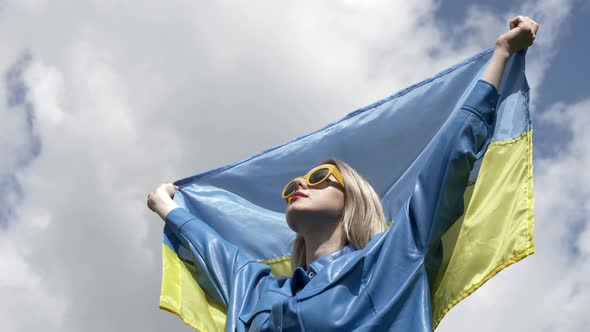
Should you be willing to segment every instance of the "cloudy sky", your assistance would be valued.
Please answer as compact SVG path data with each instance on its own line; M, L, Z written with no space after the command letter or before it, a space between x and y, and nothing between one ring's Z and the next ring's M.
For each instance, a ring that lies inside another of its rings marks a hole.
M236 1L190 1L38 0L0 0L0 156L0 312L1 331L191 331L176 317L158 309L161 260L161 220L146 207L146 194L161 182L173 181L233 162L313 130L421 80L494 44L496 37L507 29L508 19L519 13L531 16L541 24L536 43L527 54L527 74L532 87L535 153L536 254L505 270L450 312L437 331L587 331L590 296L590 173L586 169L590 162L590 94L587 83L590 70L585 58L589 52L590 1L558 0L446 1Z

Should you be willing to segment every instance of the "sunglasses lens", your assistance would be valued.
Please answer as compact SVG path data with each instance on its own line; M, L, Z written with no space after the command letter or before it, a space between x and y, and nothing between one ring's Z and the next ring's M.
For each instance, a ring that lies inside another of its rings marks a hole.
M293 181L289 183L284 190L283 195L285 197L291 194L295 191L297 187L295 182Z
M309 182L312 184L317 184L324 180L328 175L329 174L329 170L327 169L322 169L315 171L309 178Z

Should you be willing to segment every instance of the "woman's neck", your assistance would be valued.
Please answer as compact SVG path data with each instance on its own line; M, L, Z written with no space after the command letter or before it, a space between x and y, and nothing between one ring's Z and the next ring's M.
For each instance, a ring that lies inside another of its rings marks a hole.
M310 234L304 234L306 258L306 264L309 268L310 263L323 256L331 253L341 248L345 245L343 234L343 230L341 224L339 224L331 230L310 232Z

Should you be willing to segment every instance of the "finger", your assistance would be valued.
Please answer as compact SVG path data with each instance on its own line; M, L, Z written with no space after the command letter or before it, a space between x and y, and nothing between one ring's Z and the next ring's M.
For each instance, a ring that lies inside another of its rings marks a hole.
M509 28L512 29L515 27L516 27L518 21L518 17L515 17L511 19L509 23Z
M515 16L510 22L510 29L514 29L514 28L519 26L524 20L524 17L522 16Z
M534 20L527 16L528 24L527 30L528 29L529 29L532 35L532 40L534 41L536 37L536 34L538 30L538 23L534 21Z
M148 194L148 198L146 202L146 204L148 208L148 209L152 210L152 207L150 205L150 194L152 193Z
M536 34L538 30L539 26L539 24L537 22L533 21L533 32Z
M532 20L527 16L519 16L519 24L529 25L532 26Z
M518 21L517 26L524 26L528 25L528 20L526 16L521 16L523 15L519 16L518 17Z
M531 19L526 16L522 16L520 17L519 18L518 23L516 27L518 27L525 31L529 31L533 32L534 28L534 24L533 24Z
M176 185L174 185L171 183L167 183L165 189L166 194L170 197L173 198L175 194L176 191L178 190Z

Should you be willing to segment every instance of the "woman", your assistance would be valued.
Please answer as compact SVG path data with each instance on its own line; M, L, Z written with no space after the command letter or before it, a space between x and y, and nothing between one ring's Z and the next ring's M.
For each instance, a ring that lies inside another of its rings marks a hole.
M367 182L343 161L326 160L305 175L294 179L284 187L283 196L287 203L286 219L288 224L297 234L292 253L293 273L290 278L277 278L271 275L269 267L243 257L236 247L225 241L212 229L175 204L172 198L178 188L169 183L162 184L148 195L148 206L170 225L180 239L195 250L200 260L198 264L200 283L205 292L228 309L226 330L295 330L330 331L373 330L432 331L428 280L424 260L431 242L439 238L462 213L463 196L474 161L492 136L495 106L498 100L497 90L507 62L514 52L532 45L539 25L524 15L510 20L510 30L498 37L491 61L460 111L454 113L448 121L449 129L439 139L436 149L417 178L413 194L395 217L396 222L385 232L383 212L377 195Z

